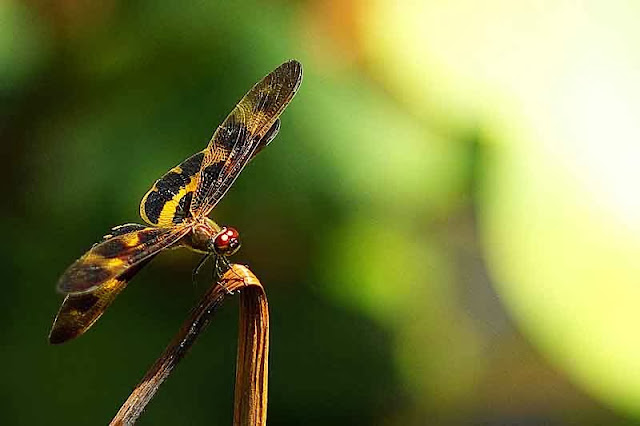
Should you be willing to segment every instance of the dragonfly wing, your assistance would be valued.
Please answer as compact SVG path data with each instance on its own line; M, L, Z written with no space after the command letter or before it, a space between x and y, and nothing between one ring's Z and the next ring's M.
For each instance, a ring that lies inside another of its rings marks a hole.
M302 80L302 67L299 62L292 60L281 65L256 84L242 99L216 131L205 152L196 190L191 202L190 210L194 219L208 214L226 193L241 171L258 150L265 147L275 136L279 129L278 119L297 91Z
M79 259L74 262L64 273L58 282L58 290L65 294L82 294L92 292L101 286L118 277L144 260L173 245L190 230L190 226L178 226L171 228L143 228L112 237L95 245Z

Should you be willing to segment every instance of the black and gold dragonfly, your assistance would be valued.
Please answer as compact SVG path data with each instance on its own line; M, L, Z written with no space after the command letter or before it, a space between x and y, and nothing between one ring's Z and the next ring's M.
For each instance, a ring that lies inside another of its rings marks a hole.
M158 179L142 200L140 206L141 218L151 226L127 224L116 227L66 270L58 282L57 289L66 296L54 322L49 338L50 342L56 344L65 342L82 334L97 320L137 272L164 249L183 246L223 261L238 250L240 243L238 233L234 228L220 226L207 217L226 193L248 162L274 139L280 128L280 116L295 95L302 81L302 66L298 61L292 60L281 65L256 84L240 101L215 132L206 149L193 155Z

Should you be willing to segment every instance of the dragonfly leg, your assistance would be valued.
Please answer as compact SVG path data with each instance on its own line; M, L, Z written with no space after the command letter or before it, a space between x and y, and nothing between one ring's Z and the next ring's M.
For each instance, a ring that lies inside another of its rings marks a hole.
M225 290L231 296L234 292L228 290L220 281L222 277L231 267L229 262L226 257L222 256L216 256L214 269L216 276L215 278L219 283Z
M202 268L206 261L211 255L207 254L202 257L197 265L194 269L192 273L192 282L195 286L196 283L197 275L198 274L200 269Z

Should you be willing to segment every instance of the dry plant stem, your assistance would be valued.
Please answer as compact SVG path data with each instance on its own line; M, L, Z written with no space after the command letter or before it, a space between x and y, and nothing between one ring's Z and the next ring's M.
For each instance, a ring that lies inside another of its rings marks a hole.
M256 281L258 285L251 285L240 296L240 323L239 327L236 378L234 404L234 426L266 426L268 375L269 329L269 314L266 294L253 274L247 268L247 271L251 276L244 277L247 282Z
M255 286L259 287L259 291L246 291L254 297L264 297L264 292L260 283L252 272L245 266L233 264L229 270L224 274L219 283L212 285L203 296L199 304L193 309L172 341L129 396L109 425L133 425L153 397L161 384L169 375L177 364L184 356L193 344L198 336L208 324L213 314L227 295L247 287L251 288ZM250 299L250 295L245 295L243 290L242 300ZM264 382L266 394L266 377ZM266 413L266 407L262 412Z

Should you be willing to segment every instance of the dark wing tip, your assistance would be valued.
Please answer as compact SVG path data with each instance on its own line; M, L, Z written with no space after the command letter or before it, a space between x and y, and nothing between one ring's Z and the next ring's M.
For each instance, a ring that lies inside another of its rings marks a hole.
M65 295L79 295L88 293L94 290L107 279L102 276L95 278L99 281L90 284L86 279L79 279L76 274L70 273L71 267L59 280L56 286L56 291L60 294ZM96 267L92 269L97 270L100 274L105 275L106 271L101 268Z
M83 330L75 328L70 327L60 326L57 321L55 321L49 334L48 339L50 344L61 344L66 342L77 337L81 334Z
M302 65L298 60L294 59L291 59L286 62L282 65L287 65L291 67L296 67L294 68L299 69L300 73L302 72Z
M289 59L289 60L283 63L282 66L286 65L289 66L294 66L298 68L302 69L302 64L296 59Z
M114 270L100 261L106 259L100 256L96 256L92 259L85 255L74 262L63 274L60 278L57 284L57 292L67 295L72 294L76 295L90 293L115 275ZM95 246L100 248L100 245Z
M289 76L289 80L295 82L294 86L294 90L297 90L302 81L303 75L303 67L301 63L295 59L291 59L278 67L277 71L282 71Z
M66 278L66 274L64 274L59 280L56 285L56 292L63 295L66 295L72 292L71 286L67 279Z

